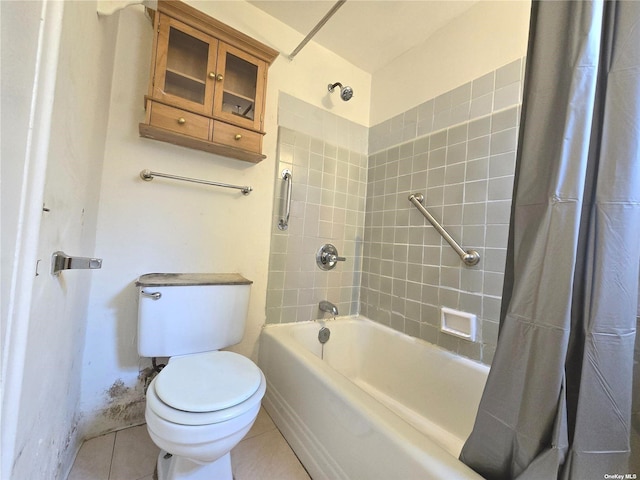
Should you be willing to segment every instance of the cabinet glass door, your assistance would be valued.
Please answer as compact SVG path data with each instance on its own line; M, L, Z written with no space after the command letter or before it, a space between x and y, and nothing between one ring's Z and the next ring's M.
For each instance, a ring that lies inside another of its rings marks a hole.
M262 103L256 99L263 99L265 84L264 80L265 72L265 63L229 45L220 42L218 61L218 71L222 72L223 78L219 81L217 86L214 113L227 119L236 124L259 130L262 126Z
M195 30L188 26L163 15L160 19L156 73L156 85L154 85L154 96L158 98L164 98L180 106L203 113L210 113L213 99L213 92L215 80L215 68L217 43L215 39Z

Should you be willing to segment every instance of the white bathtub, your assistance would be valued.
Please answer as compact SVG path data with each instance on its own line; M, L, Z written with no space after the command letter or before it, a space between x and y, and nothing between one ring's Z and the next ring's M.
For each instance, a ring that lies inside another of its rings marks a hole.
M319 322L307 322L266 326L261 334L259 364L267 379L268 385L263 404L314 480L327 479L399 480L474 479L482 478L457 459L461 449L471 430L489 368L361 317L332 320L324 323L332 332L323 349L318 340Z

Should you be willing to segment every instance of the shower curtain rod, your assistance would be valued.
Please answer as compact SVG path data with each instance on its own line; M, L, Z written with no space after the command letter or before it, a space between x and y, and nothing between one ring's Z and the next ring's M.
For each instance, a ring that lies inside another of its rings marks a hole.
M309 33L288 57L290 61L292 60L313 37L335 13L347 0L338 0L336 3L328 12Z

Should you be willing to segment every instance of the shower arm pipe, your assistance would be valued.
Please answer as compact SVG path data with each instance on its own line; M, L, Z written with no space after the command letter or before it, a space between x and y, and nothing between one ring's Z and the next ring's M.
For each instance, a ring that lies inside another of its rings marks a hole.
M423 205L424 197L422 193L410 194L408 199L423 215L456 252L463 262L468 266L473 266L479 263L480 259L480 256L478 252L474 250L464 250L451 236L442 226L427 210Z
M294 59L294 58L302 49L317 33L336 12L347 0L338 0L336 3L309 33L294 50L288 57L290 61Z
M288 230L288 223L290 215L292 187L292 172L288 169L284 169L281 174L281 178L287 183L286 197L285 195L282 211L282 214L279 220L278 227L281 230Z
M207 185L241 190L244 195L248 195L253 190L251 186L242 186L223 183L180 176L152 171L145 169L140 172L140 177L146 181L151 181L155 177L159 177Z

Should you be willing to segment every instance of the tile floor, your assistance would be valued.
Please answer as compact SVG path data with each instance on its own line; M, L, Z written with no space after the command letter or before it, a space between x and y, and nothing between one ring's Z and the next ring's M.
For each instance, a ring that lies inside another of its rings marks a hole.
M159 450L149 437L145 425L115 432L91 439L83 443L67 480L154 480L155 465ZM235 480L310 480L309 476L266 412L261 409L256 421L249 433L231 452L232 464Z

